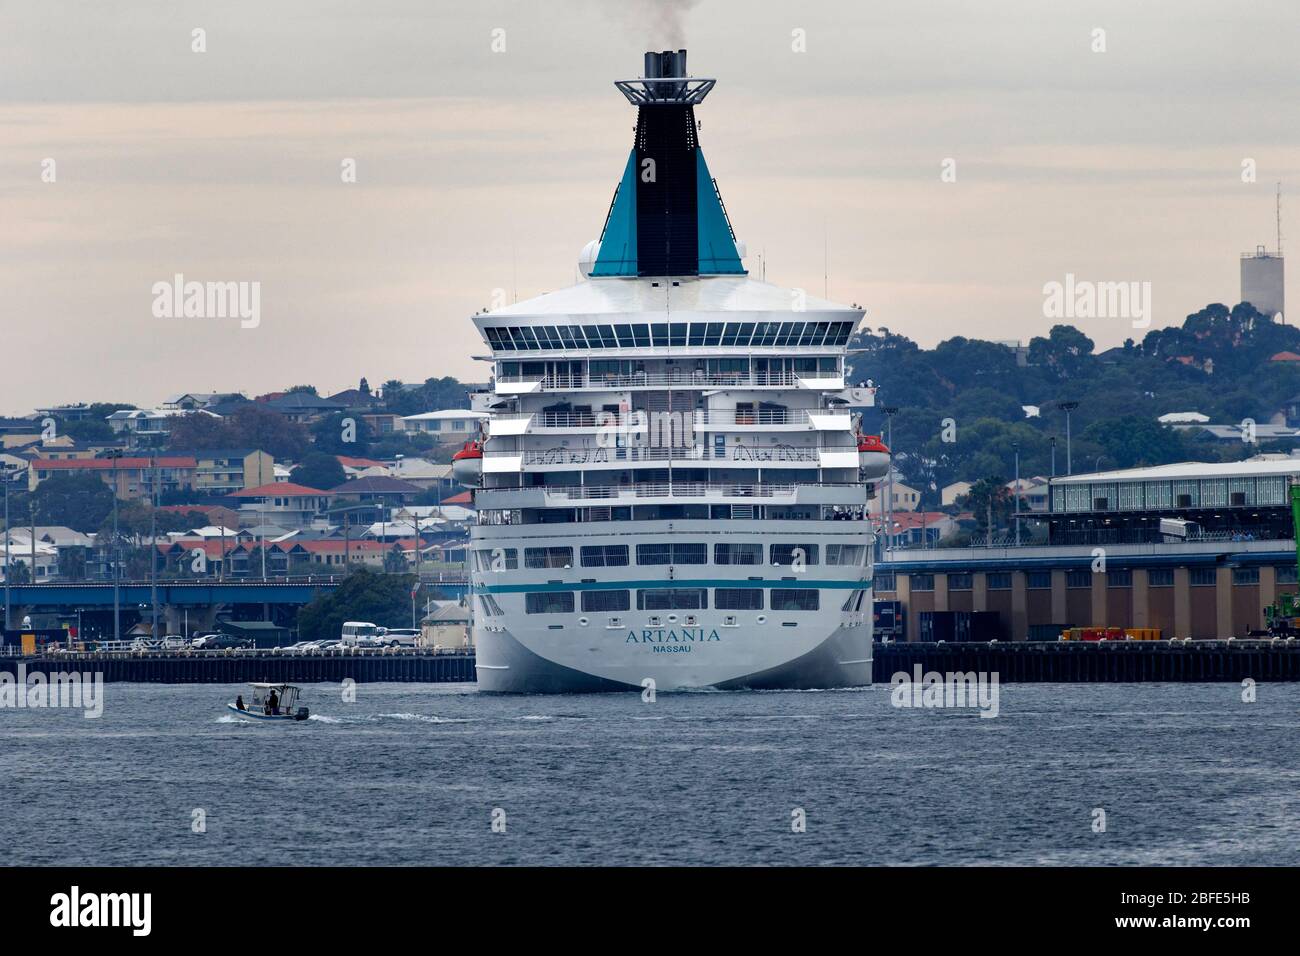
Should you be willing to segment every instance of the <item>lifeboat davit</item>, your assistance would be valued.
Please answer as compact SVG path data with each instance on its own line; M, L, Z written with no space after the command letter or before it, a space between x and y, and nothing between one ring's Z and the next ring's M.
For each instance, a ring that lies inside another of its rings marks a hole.
M482 481L483 461L482 442L473 440L466 442L460 450L453 455L452 462L452 477L465 487L476 488L480 486Z
M860 435L858 441L859 468L862 479L869 481L875 480L885 477L888 473L890 465L890 452L888 448L878 435Z

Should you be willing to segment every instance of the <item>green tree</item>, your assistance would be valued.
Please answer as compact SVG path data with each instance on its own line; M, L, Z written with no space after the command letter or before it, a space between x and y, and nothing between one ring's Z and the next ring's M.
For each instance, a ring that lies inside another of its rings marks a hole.
M96 530L112 509L113 492L96 474L59 474L42 481L31 497L35 505L37 519L43 525L61 525L86 533Z
M329 454L362 457L367 455L371 439L371 431L364 418L339 412L323 418L311 427L311 432L315 449ZM350 423L345 430L345 422L349 419ZM344 440L350 436L352 441Z
M967 495L961 496L958 500L959 506L972 512L978 534L985 535L1005 528L1010 524L1014 510L1014 497L1010 489L1006 487L1005 480L999 477L985 477L975 482Z
M409 627L411 618L411 590L415 575L378 573L364 568L355 568L334 591L322 594L300 609L298 616L299 637L304 640L337 638L345 621L353 620L366 621L389 627Z
M346 476L342 466L334 456L321 452L313 452L305 457L291 474L291 480L296 484L320 490L328 490L345 482Z
M301 457L310 446L309 433L303 425L291 421L260 403L252 402L240 406L225 419L201 413L182 417L173 424L169 438L169 447L178 450L212 450L222 448L248 448L264 450L275 458L293 460Z
M88 563L88 549L83 546L64 547L59 550L57 560L58 572L61 579L67 581L82 581L86 579Z
M1187 449L1179 432L1150 418L1128 415L1121 418L1095 422L1084 431L1083 438L1096 444L1103 449L1107 468L1123 468L1174 463L1187 459Z
M26 562L20 559L13 559L13 565L9 572L10 583L14 585L23 585L31 583L31 572Z

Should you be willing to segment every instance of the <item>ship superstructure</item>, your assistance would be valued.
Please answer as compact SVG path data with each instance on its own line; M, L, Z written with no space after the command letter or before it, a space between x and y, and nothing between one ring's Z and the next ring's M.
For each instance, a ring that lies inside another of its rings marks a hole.
M685 51L646 54L644 77L615 84L639 110L635 141L600 237L580 257L584 280L572 287L474 317L495 364L492 390L474 398L490 414L483 441L469 444L455 460L456 473L472 486L479 522L472 534L473 627L480 689L507 692L558 692L638 688L829 687L868 684L871 676L871 539L865 514L871 480L889 466L885 446L858 433L856 408L871 404L875 390L845 383L845 350L863 312L752 279L698 142L694 111L715 83L686 74Z

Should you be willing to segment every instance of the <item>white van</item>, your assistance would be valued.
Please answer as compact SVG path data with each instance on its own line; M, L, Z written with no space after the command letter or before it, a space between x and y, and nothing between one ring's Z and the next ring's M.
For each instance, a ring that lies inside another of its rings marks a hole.
M344 622L341 631L341 645L346 646L377 646L380 628L376 625L368 622L353 622Z

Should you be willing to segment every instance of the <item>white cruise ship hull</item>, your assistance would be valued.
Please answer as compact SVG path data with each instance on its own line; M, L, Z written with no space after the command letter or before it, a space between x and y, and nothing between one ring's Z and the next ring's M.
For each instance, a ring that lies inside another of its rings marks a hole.
M870 566L815 564L802 568L744 565L643 566L630 559L628 566L593 568L521 568L517 567L473 572L476 601L473 629L480 691L504 693L566 693L654 688L669 691L709 688L804 689L859 686L871 684L872 631ZM771 542L798 541L816 546L819 559L831 552L827 545L857 542L866 555L865 536L853 523L830 522L832 532L800 522L775 522L763 528L745 521L722 529L710 522L639 523L635 530L592 529L582 537L559 536L542 527L522 529L479 527L472 542L485 567L493 554L527 554L529 546L573 547L575 555L592 543L633 542L628 555L636 556L635 543L700 542L711 555L717 543L757 543L766 551ZM638 594L665 588L700 594L705 608L639 609ZM572 611L528 613L527 595L572 595ZM815 592L817 609L782 610L772 595ZM733 594L758 592L759 609L741 610L719 606L721 593ZM584 610L591 595L626 594L627 609Z
M662 638L653 643L629 642L615 631L580 635L581 652L575 652L572 639L524 628L518 637L509 629L475 629L479 691L495 693L574 693L643 690L651 680L656 690L675 691L709 688L728 689L815 689L860 686L871 684L871 649L870 622L857 626L836 626L818 641L809 628L808 640L792 641L783 633L753 625L724 629L718 623L718 615L709 614L698 630L718 635L717 642L682 636ZM661 635L665 628L640 630Z

